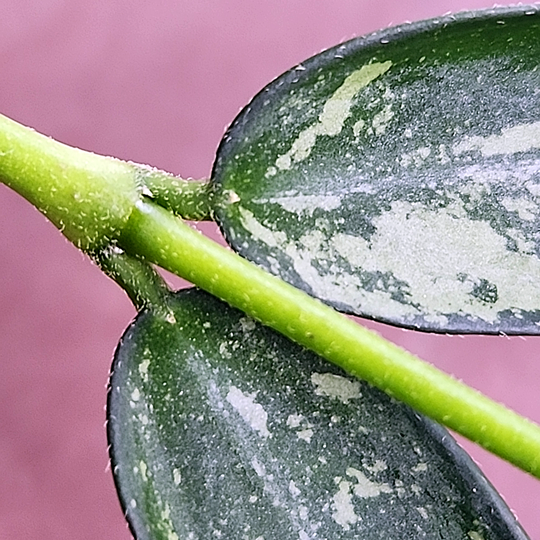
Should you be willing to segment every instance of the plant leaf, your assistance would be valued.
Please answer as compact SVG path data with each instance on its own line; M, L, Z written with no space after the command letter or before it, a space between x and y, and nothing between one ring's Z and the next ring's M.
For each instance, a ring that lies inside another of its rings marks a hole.
M131 529L137 539L288 539L409 538L507 540L527 538L509 510L467 455L443 429L370 386L347 376L338 368L198 289L189 289L172 296L168 305L175 319L143 312L126 332L115 355L108 399L108 431L115 482Z
M540 334L540 207L540 7L522 6L461 14L388 29L325 51L284 74L260 92L236 119L220 145L213 173L216 202L215 215L230 245L243 256L342 311L416 329L445 332Z

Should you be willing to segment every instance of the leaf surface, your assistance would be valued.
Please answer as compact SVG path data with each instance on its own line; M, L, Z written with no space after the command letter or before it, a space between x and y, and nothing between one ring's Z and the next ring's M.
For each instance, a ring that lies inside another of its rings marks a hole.
M198 289L189 289L170 298L169 306L174 316L165 318L144 311L126 332L116 352L110 384L108 407L108 431L115 482L131 529L138 540L198 540L216 538L247 540L302 540L418 538L445 540L507 540L527 538L508 509L467 455L458 447L448 432L370 386L352 378L334 366Z
M407 327L439 332L531 334L540 333L540 206L540 8L522 6L456 15L388 29L325 51L284 74L262 90L235 120L220 146L212 174L216 198L215 215L230 246L243 256L342 311Z

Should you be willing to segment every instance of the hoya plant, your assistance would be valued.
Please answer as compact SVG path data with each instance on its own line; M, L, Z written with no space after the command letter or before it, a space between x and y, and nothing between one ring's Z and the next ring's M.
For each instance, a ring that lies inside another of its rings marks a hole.
M66 146L0 116L0 179L33 204L126 291L139 312L121 339L112 364L107 403L108 433L112 469L122 507L135 539L155 540L224 538L249 540L414 538L480 540L528 538L498 493L443 426L457 432L535 476L540 478L540 427L418 359L342 314L352 314L410 329L429 332L534 335L540 333L537 196L540 192L540 84L539 61L540 9L533 5L465 13L396 27L341 44L299 64L269 84L241 111L221 140L209 181L188 181L152 167L96 155ZM185 220L215 220L231 249L223 248L191 228ZM190 281L195 287L172 292L154 268L160 267Z

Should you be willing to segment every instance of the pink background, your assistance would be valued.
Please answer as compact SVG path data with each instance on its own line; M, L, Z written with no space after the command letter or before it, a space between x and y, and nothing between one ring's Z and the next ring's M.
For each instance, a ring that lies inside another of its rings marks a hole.
M0 0L0 112L71 145L152 165L191 177L208 176L220 137L241 107L266 83L296 63L343 40L393 24L469 8L490 7L490 0L180 0L79 0ZM104 409L108 371L115 344L134 313L126 297L27 203L0 185L0 540L126 540L130 538L115 493L107 462ZM429 336L378 326L383 334L522 413L540 422L538 339ZM540 483L468 444L479 463L515 511L533 539L540 539Z

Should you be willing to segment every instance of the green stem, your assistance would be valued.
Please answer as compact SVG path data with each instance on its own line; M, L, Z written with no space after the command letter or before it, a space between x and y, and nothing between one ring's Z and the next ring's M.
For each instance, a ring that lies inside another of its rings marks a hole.
M540 478L540 427L440 371L291 286L208 239L156 205L139 202L118 242L129 252L134 253L175 273L338 365L350 373L367 381L426 415L454 430L521 468Z
M78 247L87 252L95 252L108 246L126 223L135 204L143 194L151 196L157 203L185 218L196 220L209 219L211 206L211 191L209 182L183 180L168 173L146 166L95 154L65 145L0 115L0 180L23 196L44 214Z
M96 250L107 246L123 227L140 195L132 165L116 159L97 155L64 145L0 115L0 180L23 196L43 213L78 247L85 251Z
M94 258L99 267L125 291L138 311L150 307L159 314L160 310L164 311L165 316L169 316L172 312L166 308L170 290L165 282L148 263L125 253L120 248L113 246L96 254Z
M145 187L144 193L159 205L184 219L198 221L211 219L212 207L212 195L209 181L186 180L158 169L136 164L137 176L139 180Z

